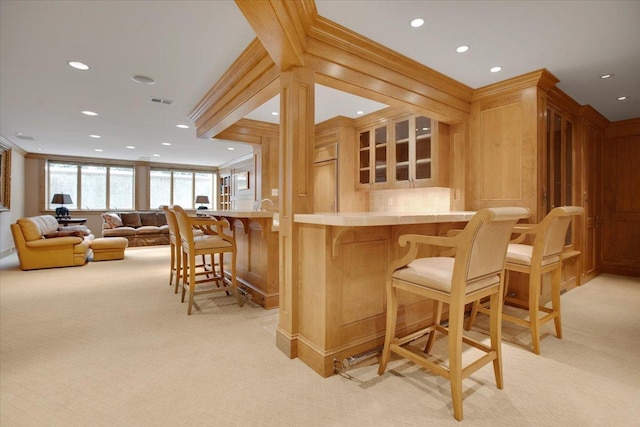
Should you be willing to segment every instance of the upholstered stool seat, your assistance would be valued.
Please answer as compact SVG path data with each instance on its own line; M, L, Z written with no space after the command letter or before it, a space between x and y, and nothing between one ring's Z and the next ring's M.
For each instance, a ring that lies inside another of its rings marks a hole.
M93 261L119 260L124 258L124 254L125 250L128 246L128 240L123 237L111 237L107 238L100 238L94 239L91 243L91 248L93 252Z

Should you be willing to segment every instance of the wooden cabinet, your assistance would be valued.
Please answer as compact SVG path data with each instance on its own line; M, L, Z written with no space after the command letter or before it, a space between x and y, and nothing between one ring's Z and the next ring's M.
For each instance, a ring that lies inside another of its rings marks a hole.
M447 172L448 152L448 140L447 127L428 117L420 115L396 114L388 118L379 119L373 124L357 128L359 168L358 187L362 189L390 189L435 186L447 186L449 181Z

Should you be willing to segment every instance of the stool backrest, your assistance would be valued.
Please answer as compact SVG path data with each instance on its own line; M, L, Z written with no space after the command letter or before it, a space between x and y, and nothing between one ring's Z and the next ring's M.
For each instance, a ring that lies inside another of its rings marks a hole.
M456 258L453 276L453 285L454 289L461 282L470 283L488 276L501 273L504 269L506 252L514 225L521 219L529 217L530 213L529 209L518 207L485 208L477 212L459 236L463 242L456 250Z
M539 225L539 230L534 239L532 257L532 264L538 260L559 255L564 249L566 242L566 235L574 215L584 215L584 208L577 206L565 206L555 208L550 211Z

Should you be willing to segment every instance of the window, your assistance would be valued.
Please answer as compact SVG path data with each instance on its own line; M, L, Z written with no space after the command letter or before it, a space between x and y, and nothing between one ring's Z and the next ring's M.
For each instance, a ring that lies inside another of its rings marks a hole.
M64 206L68 209L91 210L118 209L134 209L134 168L130 166L116 166L74 163L48 162L47 168L48 186L46 205L50 210L61 206L50 204L54 194L61 193L70 195L72 203Z
M209 207L216 206L215 201L216 194L213 192L216 174L211 172L180 170L166 170L152 169L150 172L150 208L156 208L162 205L179 205L187 209L195 209L195 200L197 195L205 195L209 197L210 202Z

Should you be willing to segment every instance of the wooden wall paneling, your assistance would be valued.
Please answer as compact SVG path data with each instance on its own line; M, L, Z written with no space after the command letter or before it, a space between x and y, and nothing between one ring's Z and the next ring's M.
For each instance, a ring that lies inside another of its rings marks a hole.
M621 122L612 123L606 131L606 140L604 146L603 180L604 184L604 213L602 254L603 272L636 276L640 276L640 171L637 166L640 162L640 118Z
M469 169L467 179L467 207L476 210L487 207L504 206L523 206L535 211L537 192L537 136L537 88L531 87L511 93L501 93L495 96L479 98L472 106L472 114L470 129Z
M451 126L450 133L450 148L449 157L450 172L451 194L450 198L451 202L451 210L465 210L465 172L467 168L466 163L465 137L468 132L465 131L466 124L460 124Z

